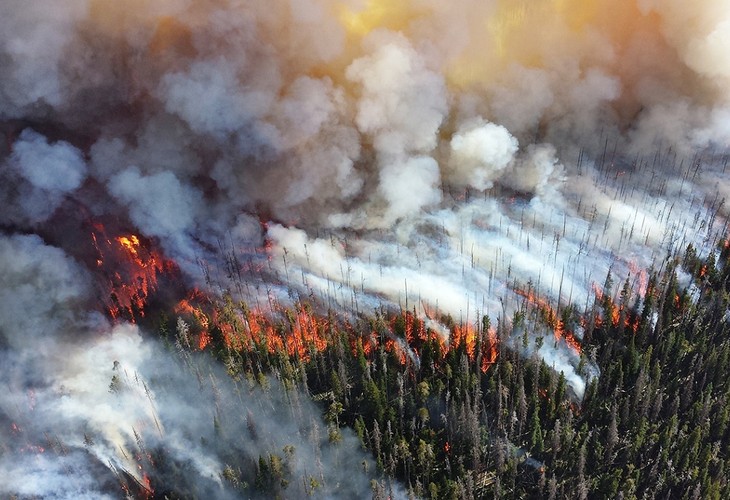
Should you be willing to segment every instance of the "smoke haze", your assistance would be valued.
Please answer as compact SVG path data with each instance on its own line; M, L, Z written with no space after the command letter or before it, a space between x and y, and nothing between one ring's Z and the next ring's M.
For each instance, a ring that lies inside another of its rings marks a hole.
M730 140L730 1L637 0L341 1L134 0L123 4L107 0L6 0L0 4L0 228L0 343L2 363L0 406L0 465L6 494L102 498L115 488L123 469L142 481L134 454L163 443L175 459L189 464L200 494L227 495L218 475L225 466L218 450L195 443L214 432L210 384L232 397L246 392L206 366L201 380L189 380L177 364L197 361L174 359L132 324L109 325L98 302L95 261L79 245L91 221L104 218L153 240L182 270L186 281L214 293L235 289L221 269L225 251L242 254L266 247L267 270L244 276L254 286L239 298L252 301L310 296L352 314L369 313L382 306L414 309L425 319L434 309L464 323L479 322L483 314L509 323L528 289L555 305L590 309L609 269L620 285L627 278L638 301L646 290L646 267L662 268L670 257L691 243L707 254L727 232L727 153ZM255 400L280 402L291 395L272 381L271 395L245 394L253 417L265 435L297 435L296 475L317 474L301 469L318 451L310 432L322 423L303 395L300 414L272 420L273 408L259 408ZM328 474L327 495L346 497L369 489L368 478L352 479L364 457L348 437L337 456L317 457ZM563 373L578 398L597 371L590 363L579 373L580 356L562 342L533 343L549 331L529 331L532 351ZM232 446L254 459L265 447L243 438ZM220 409L223 432L232 432L242 421ZM119 374L127 390L110 394L111 377ZM353 491L339 489L339 470L348 475ZM266 445L286 446L271 436Z

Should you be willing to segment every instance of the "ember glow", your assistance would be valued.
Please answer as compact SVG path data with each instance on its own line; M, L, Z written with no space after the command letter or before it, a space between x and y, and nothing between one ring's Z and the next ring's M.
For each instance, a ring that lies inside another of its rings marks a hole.
M102 224L96 223L91 236L97 255L96 261L108 313L114 319L121 319L133 322L145 316L148 306L147 301L157 290L159 276L166 272L172 275L178 273L176 265L171 261L167 260L149 243L143 245L137 235L133 234L110 237Z
M563 342L579 356L582 351L581 344L575 337L573 333L567 330L564 321L558 315L551 305L544 299L537 297L533 290L526 291L518 289L514 293L524 298L529 305L536 308L541 317L541 321L552 329L556 343Z
M639 324L639 318L635 316L632 318L628 315L629 306L626 302L617 304L611 296L605 294L601 288L594 284L594 289L596 300L596 304L600 304L603 308L603 312L598 312L598 315L594 319L595 324L600 327L604 321L609 321L613 326L617 326L621 324L635 334L637 332ZM647 293L653 293L650 289Z
M332 346L332 331L373 320L372 332L351 338L352 352L372 359L383 348L406 366L418 366L426 342L437 344L440 357L460 350L486 372L505 349L540 358L564 377L578 401L591 378L600 376L581 343L583 333L608 322L636 333L639 322L628 310L655 297L650 269L661 275L690 244L705 257L727 240L730 190L730 46L726 34L730 16L725 0L692 2L639 0L331 1L134 0L131 4L101 0L6 0L0 7L0 195L4 209L0 215L0 346L6 390L0 398L0 437L21 446L38 446L45 431L68 450L59 454L44 445L43 468L18 472L18 451L0 457L0 475L22 479L0 486L2 495L68 495L80 490L97 499L122 483L133 492L152 491L157 470L135 466L133 424L147 440L169 439L178 459L198 471L204 494L221 489L209 479L222 467L215 451L177 446L193 425L156 406L149 390L111 368L144 360L173 376L146 329L167 314L167 343L182 339L199 352L278 352L304 361ZM82 470L76 488L64 489L49 478L74 463ZM107 397L118 382L128 413L115 420ZM110 366L90 368L82 355L88 349ZM610 269L616 285L598 290ZM29 389L37 395L27 411ZM620 298L625 282L631 299ZM546 331L555 341L540 344Z

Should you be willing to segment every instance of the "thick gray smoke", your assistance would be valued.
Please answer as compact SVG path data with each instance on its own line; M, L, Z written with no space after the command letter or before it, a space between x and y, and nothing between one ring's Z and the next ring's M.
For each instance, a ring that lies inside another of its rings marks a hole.
M509 322L528 289L555 306L593 307L595 284L602 284L609 268L618 283L628 278L639 301L645 290L645 267L661 268L668 258L691 243L707 254L727 232L728 150L730 143L730 3L726 0L679 1L623 0L358 1L112 0L6 0L0 4L0 216L1 299L2 394L2 475L15 478L5 489L22 494L100 497L127 467L133 427L147 444L167 441L179 460L189 460L205 488L223 492L213 471L224 466L213 448L178 446L186 432L198 440L212 430L208 422L188 426L188 420L209 418L202 406L191 409L185 422L163 413L177 404L171 389L154 393L165 405L140 393L139 382L159 369L161 378L194 386L209 382L188 381L132 326L106 324L94 302L94 260L78 249L91 221L103 218L153 239L200 286L230 289L220 254L268 246L267 272L245 276L251 292L282 300L308 294L347 310L367 313L382 305L443 312L464 323L478 322L483 314ZM537 353L565 376L579 397L595 369L578 372L580 356L558 341L544 343ZM110 361L120 361L129 390L121 395L109 395ZM45 432L64 449L31 453ZM98 484L68 470L105 470ZM551 334L537 326L530 338ZM109 404L107 418L94 407ZM78 441L87 432L93 444Z
M0 270L4 278L0 304L3 378L0 411L2 443L0 456L1 494L58 498L119 498L123 492L120 486L134 477L143 484L145 475L155 478L155 484L174 484L176 491L208 498L231 498L254 495L253 484L242 491L234 489L235 481L244 482L235 469L225 478L227 459L255 463L277 454L286 468L287 494L300 498L314 492L315 496L349 498L367 496L375 466L352 433L345 431L339 444L328 442L328 428L310 400L296 388L286 390L274 379L240 381L234 385L223 369L189 353L176 356L150 339L144 340L136 325L123 324L112 328L100 316L84 313L91 299L87 273L59 249L44 245L37 236L11 236L0 239ZM178 323L178 337L184 339L185 323ZM319 486L306 489L312 478Z

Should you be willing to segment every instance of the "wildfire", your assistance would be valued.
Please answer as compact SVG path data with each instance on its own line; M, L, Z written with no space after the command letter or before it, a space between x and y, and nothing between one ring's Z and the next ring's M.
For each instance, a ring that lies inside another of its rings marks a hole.
M152 243L135 234L120 234L113 237L102 223L97 222L93 224L91 239L96 254L95 259L96 266L99 270L106 308L112 319L117 320L123 319L134 322L146 314L150 297L158 290L158 278L165 273L174 273L177 269L174 263L166 259L153 247Z
M202 331L199 337L199 341L198 346L200 350L204 350L207 347L211 340L211 336L210 336L209 332L205 331Z
M646 296L648 285L648 274L646 270L640 268L634 260L628 262L630 273L637 278L636 291L642 298Z
M152 498L153 494L154 496L154 491L152 487L150 478L147 474L143 473L142 480L142 485L146 490L147 498Z
M405 350L401 344L392 339L388 339L385 343L385 347L386 351L394 354L397 358L401 365L405 365L407 362L407 355Z
M196 326L200 326L200 332L198 338L198 348L203 351L210 343L212 339L211 335L209 331L210 327L210 320L204 309L203 305L207 302L206 298L202 292L195 287L188 295L177 303L173 310L179 316L183 316L189 319L194 319Z
M267 313L257 308L249 308L244 303L235 304L230 297L225 297L223 303L216 306L198 290L194 290L175 306L174 312L189 323L190 331L197 336L197 347L201 350L207 349L217 337L227 349L240 352L263 349L272 354L284 352L290 357L309 361L314 353L322 352L341 341L338 332L346 331L353 356L361 350L370 359L381 346L387 352L393 354L400 364L406 365L410 359L418 359L425 342L437 342L439 356L442 360L450 350L463 346L470 360L475 362L480 352L480 368L484 373L496 362L498 355L498 341L495 329L481 333L473 325L453 326L451 341L447 344L441 334L429 328L413 313L408 311L392 317L389 322L390 330L386 339L382 339L383 332L372 331L366 335L358 335L348 322L327 317L317 314L310 305L297 303L293 309L281 307ZM483 334L481 346L477 352L478 337Z
M38 445L34 445L28 444L21 449L22 452L26 452L36 454L42 454L46 451L44 447Z
M223 305L214 307L197 288L175 306L174 312L180 316L191 320L198 334L198 348L203 351L213 340L215 335L220 335L223 343L227 349L241 351L264 348L270 353L285 352L290 356L308 361L311 357L311 352L322 352L331 344L325 336L329 329L329 321L315 314L307 307L302 304L297 305L294 311L284 309L267 314L258 309L250 309L243 304L235 305L228 297ZM277 324L273 318L277 316L281 319Z
M46 448L40 445L30 443L26 441L26 444L19 448L20 452L25 453L42 454L46 452ZM21 436L24 432L23 428L13 421L10 426L12 434L16 436Z
M323 335L324 332L328 325L326 320L319 320L304 308L300 307L295 316L290 337L290 342L287 343L287 351L290 356L296 354L304 359L308 359L307 352L310 348L318 352L324 350L328 344Z
M602 302L604 306L604 309L610 317L611 325L614 327L620 326L622 315L623 319L624 327L629 328L634 334L637 333L639 325L639 318L634 316L633 320L624 312L625 308L624 304L617 305L610 296L606 296L600 287L594 282L592 285L597 302ZM595 321L596 326L602 326L603 319L599 317ZM644 293L653 293L649 290Z
M223 303L213 301L198 289L193 289L174 306L174 313L189 323L193 344L201 351L216 345L235 351L263 349L272 354L282 352L293 358L309 361L314 353L323 352L339 340L336 332L353 328L345 321L337 321L314 312L313 307L300 303L291 308L274 306L269 312L234 303L231 298L224 298ZM96 254L96 260L108 292L105 301L111 318L134 321L145 316L150 298L157 290L160 277L178 268L152 246L151 242L133 233L110 235L103 225L95 224L91 235ZM442 360L450 350L463 348L470 361L478 364L481 371L486 372L497 361L499 350L497 333L492 327L484 331L472 324L452 325L449 329L450 339L442 332L427 327L425 321L419 318L415 312L406 311L390 318L388 339L375 331L366 336L350 334L350 348L355 355L361 347L366 357L371 358L379 348L393 354L401 364L406 365L410 359L418 360L426 342L437 342L439 356ZM553 330L556 340L562 340L577 354L581 354L581 344L565 326L551 306L533 293L516 290L539 310ZM431 320L437 314L423 305L426 317ZM269 251L263 247L262 254L270 255Z
M579 356L582 352L582 346L573 333L567 330L562 319L559 318L555 310L546 300L539 297L531 290L526 291L519 289L514 289L516 294L526 299L528 303L536 307L540 312L546 323L553 331L556 342L564 341L569 348Z
M357 339L354 346L353 351L357 354L358 341L362 348L364 353L366 357L371 357L376 350L379 344L378 341L378 337L376 332L371 332L369 336Z
M470 360L475 361L477 355L481 354L480 368L483 373L487 372L490 366L496 362L498 357L498 341L496 330L490 327L485 331L481 331L471 324L459 325L455 325L451 330L451 336L448 344L438 333L425 329L423 322L419 322L424 332L418 336L423 340L436 340L439 344L441 353L445 356L451 349L458 349L463 345ZM426 304L422 304L427 318L433 319L437 313L429 308ZM477 346L481 336L481 343L478 351Z
M469 324L464 325L458 325L454 327L452 338L452 342L455 348L464 343L468 355L470 359L474 358L476 346L476 340L477 334L475 328Z
M128 251L128 253L138 259L138 253L137 249L139 246L139 238L135 235L130 235L129 237L123 236L116 238L119 243Z
M498 356L498 340L496 330L492 328L490 328L487 333L488 345L486 349L483 349L483 353L481 368L482 372L486 373L489 368L492 364L496 363Z

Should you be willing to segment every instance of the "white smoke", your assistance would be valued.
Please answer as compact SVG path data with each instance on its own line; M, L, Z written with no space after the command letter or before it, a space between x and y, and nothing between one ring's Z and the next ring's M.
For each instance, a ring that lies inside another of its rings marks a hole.
M449 180L456 185L468 186L480 191L491 188L495 180L505 168L509 166L518 150L518 143L505 127L479 119L471 123L462 125L452 138L450 144L451 153L449 165L453 172Z
M186 481L189 489L209 498L235 498L235 492L220 478L230 452L253 462L292 444L295 451L288 464L293 481L288 491L295 496L304 495L301 486L309 476L320 480L322 494L340 497L361 496L370 491L369 477L362 470L363 459L374 469L353 434L344 430L342 442L335 446L327 444L326 426L314 405L293 387L285 391L275 379L265 379L265 390L254 384L232 384L222 368L209 366L205 358L188 355L180 361L133 325L123 324L112 328L98 316L84 312L92 297L87 274L61 250L45 245L35 235L0 238L0 269L5 279L0 295L0 355L5 389L0 397L1 449L0 474L7 479L0 484L0 493L51 498L114 498L119 490L121 470L143 482L143 472L163 485L168 471L145 454L162 449L166 460L187 466L186 478L171 476L168 481ZM248 434L240 430L256 428Z
M21 117L41 101L51 106L61 106L66 98L62 70L65 47L75 35L75 24L85 17L87 1L81 0L72 0L62 4L52 1L41 1L29 6L19 1L11 0L0 6L0 38L3 49L4 68L0 96L0 106L4 116Z
M357 104L357 115L355 121L361 132L372 136L375 149L384 157L397 156L406 153L427 153L436 146L436 134L447 110L447 105L443 77L428 69L420 55L414 50L403 36L386 32L376 32L366 40L366 47L373 52L354 61L346 70L346 77L362 86L362 94Z
M15 222L37 224L46 221L60 205L68 194L78 189L86 177L87 168L81 152L68 143L63 141L52 144L42 135L30 129L25 129L12 147L12 153L7 161L7 168L13 173L9 176L9 180L0 191L6 203L10 206L3 217Z
M124 327L111 330L93 311L90 274L97 272L78 242L90 222L103 216L158 242L197 285L230 288L220 253L262 252L266 269L245 276L247 286L280 299L309 295L350 310L366 313L382 305L442 311L467 324L485 315L507 322L524 304L524 291L530 288L559 311L569 303L584 311L592 307L595 283L602 283L610 268L617 283L629 278L639 294L640 270L652 265L661 270L667 258L691 243L706 254L726 234L730 105L729 1L644 0L433 2L236 1L138 0L123 4L106 0L5 1L0 5L0 198L2 203L0 252L0 326L5 359L14 361L1 378L15 396L3 396L3 414L10 417L29 385L50 390L55 372L70 380L77 374L101 381L110 369L81 370L77 340L100 334L99 349L127 342L129 358L149 359L154 348ZM581 360L562 343L546 343L537 353L562 372L579 396L587 376L576 371ZM2 471L47 471L49 479L81 454L78 444L71 453L37 461L4 459ZM84 399L78 390L74 408L87 419L101 394ZM99 443L95 452L109 461L115 452ZM41 430L46 422L32 412L25 416ZM49 395L47 408L55 413L59 403ZM182 423L172 419L167 436ZM119 439L130 440L126 423ZM91 486L79 479L79 492Z
M166 171L147 176L141 175L137 168L131 167L116 174L109 180L108 187L109 191L122 205L126 206L131 220L145 235L158 237L165 243L165 247L175 249L190 260L194 255L182 253L190 235L196 232L196 218L205 216L204 206L201 193L192 186L182 184L172 172Z

